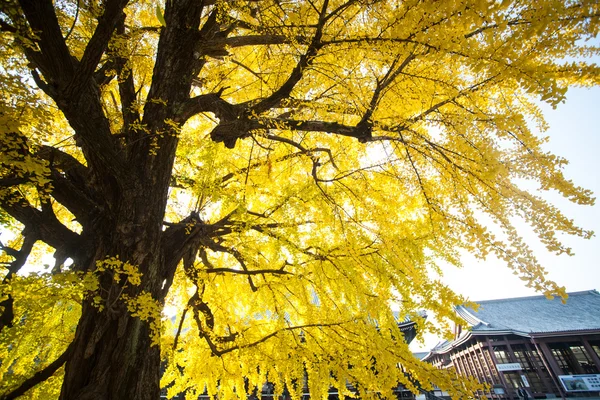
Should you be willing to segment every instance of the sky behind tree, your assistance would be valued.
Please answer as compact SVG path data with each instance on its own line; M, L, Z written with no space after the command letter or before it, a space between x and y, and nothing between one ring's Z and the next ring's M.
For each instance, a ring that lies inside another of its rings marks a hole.
M529 242L533 247L541 262L548 271L548 277L566 288L567 292L600 289L600 269L598 265L600 256L600 207L598 197L600 193L600 88L572 88L568 91L566 103L559 105L556 110L546 105L541 105L549 128L544 134L550 138L545 149L570 161L565 168L565 175L578 185L593 191L597 200L594 206L578 206L553 193L544 194L545 198L557 205L570 218L585 229L594 231L595 235L589 240L563 235L562 239L573 249L574 256L550 254L537 240L533 232L528 235ZM459 270L451 266L445 266L442 280L456 291L474 301L479 301L503 298L539 295L535 290L526 287L524 283L506 267L505 263L492 256L484 261L478 260L466 253L463 258L463 268ZM427 336L424 345L416 342L411 346L414 351L427 351L441 339L434 336ZM523 223L521 229L530 229Z
M600 192L600 124L598 123L600 98L600 88L572 88L567 94L567 101L555 110L548 106L543 105L543 111L550 128L545 134L550 137L546 149L570 161L565 170L565 175L579 185L594 192L596 198ZM547 252L532 234L528 236L550 278L565 286L568 292L600 288L600 270L598 266L598 257L600 253L600 207L597 200L594 206L578 206L550 192L543 195L555 204L579 225L585 229L592 230L597 234L589 240L563 236L563 240L573 249L574 256L561 255L557 256ZM523 282L494 257L481 261L465 254L463 270L446 267L444 280L453 288L473 300L485 300L509 297L535 295L535 291L524 286Z

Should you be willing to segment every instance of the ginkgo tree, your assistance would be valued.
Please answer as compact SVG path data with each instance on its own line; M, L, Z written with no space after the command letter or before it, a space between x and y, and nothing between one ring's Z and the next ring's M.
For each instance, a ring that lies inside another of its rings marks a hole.
M479 386L416 361L407 347L391 309L399 306L401 318L416 320L420 332L436 332L456 319L452 307L464 300L438 280L439 263L459 265L462 252L501 258L530 287L549 295L565 296L564 289L545 279L545 271L514 225L526 220L550 252L570 253L558 234L591 237L531 188L556 192L577 204L593 204L592 194L563 177L564 159L543 150L545 124L537 104L540 100L557 107L565 98L568 87L598 85L600 68L583 60L600 50L588 40L598 34L600 4L594 0L482 1L271 0L257 1L181 0L4 0L0 13L0 149L0 216L3 223L0 300L0 373L3 398L120 399L157 399L161 387L192 399L204 392L224 399L244 398L271 381L277 391L298 399L306 382L313 398L323 398L331 386L344 395L350 382L362 398L389 397L400 382L411 390L436 384L462 399ZM440 329L422 317L422 309L442 322Z

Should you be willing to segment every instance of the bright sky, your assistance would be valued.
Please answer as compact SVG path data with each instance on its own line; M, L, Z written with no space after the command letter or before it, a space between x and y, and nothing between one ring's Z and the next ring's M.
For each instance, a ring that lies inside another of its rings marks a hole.
M561 104L555 111L550 107L544 107L544 113L550 126L546 134L551 138L546 149L565 158L571 162L565 169L565 175L577 184L593 191L597 197L600 192L600 97L600 88L586 89L575 88L568 91L566 104ZM564 255L558 256L548 253L541 244L534 247L541 262L547 269L550 277L569 291L576 291L600 288L600 269L597 264L600 253L600 204L591 207L575 205L557 195L544 195L564 212L567 217L573 218L579 226L597 233L591 240L564 236L564 240L574 251L575 255L571 257ZM448 269L444 279L452 288L474 300L484 300L509 297L535 295L534 290L524 287L523 282L494 258L484 262L465 257L463 270ZM531 235L530 244L535 245L535 237Z
M555 154L563 157L570 161L564 172L566 177L573 180L576 184L594 192L597 198L600 194L600 87L590 89L575 88L568 91L566 103L561 105L555 110L548 106L542 107L550 128L545 134L550 138L547 149ZM536 244L534 235L527 235L541 263L548 271L548 277L566 288L568 292L596 289L600 289L600 198L593 207L575 205L558 196L545 196L584 229L592 230L597 233L591 240L585 240L580 238L564 237L564 242L572 248L575 254L571 257L564 255L558 256L548 253L542 245ZM535 291L525 287L523 282L498 260L493 257L483 262L468 256L463 259L463 267L460 271L455 268L446 268L443 280L457 292L467 296L471 301L537 295ZM413 351L426 351L437 343L437 337L428 337L425 347L413 343Z

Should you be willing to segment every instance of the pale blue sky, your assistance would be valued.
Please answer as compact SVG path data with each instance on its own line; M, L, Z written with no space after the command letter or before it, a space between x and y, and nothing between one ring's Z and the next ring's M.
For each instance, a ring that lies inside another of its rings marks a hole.
M600 86L591 89L571 88L567 94L567 101L554 110L549 106L543 106L544 114L550 127L545 133L550 139L546 149L570 161L564 171L566 177L573 180L577 185L592 190L597 198L600 194ZM574 237L564 237L564 242L574 250L575 256L556 256L549 253L540 245L534 247L539 260L548 271L548 277L566 288L568 292L596 289L600 289L600 199L592 206L577 206L558 196L549 195L548 198L581 227L596 232L595 236L588 240ZM524 286L524 282L517 277L501 262L493 257L483 262L467 255L463 260L463 269L446 268L443 281L456 291L475 301L512 297L538 295L535 291ZM424 346L414 342L411 348L415 351L426 351L435 345L439 339L429 335ZM535 237L528 235L530 244L535 244Z
M550 139L546 149L569 160L564 172L566 177L580 186L593 191L597 197L600 191L600 87L590 89L576 88L568 90L566 103L561 105L555 110L548 106L542 106L550 128L546 133ZM600 288L600 269L598 263L600 252L600 205L588 206L575 205L557 195L544 195L580 226L597 233L591 240L564 236L564 242L574 249L575 256L556 256L548 253L542 245L533 246L539 259L548 271L549 277L561 285L565 286L568 292ZM463 270L447 268L444 280L453 288L473 300L484 300L508 297L535 295L535 291L524 286L522 281L496 259L492 258L486 261L480 261L470 257L465 257ZM535 245L537 240L532 235L528 235L530 244Z
M547 121L551 127L545 133L550 139L546 149L567 159L569 163L564 170L565 176L584 188L592 190L597 198L600 194L600 86L591 89L571 88L567 94L567 101L554 110L549 106L542 106ZM549 195L548 198L581 227L597 233L589 240L573 237L564 237L564 242L572 248L576 255L570 257L565 255L558 256L548 253L542 245L533 246L539 259L548 272L548 277L566 288L568 292L595 289L600 289L600 198L594 206L578 206L558 196ZM469 256L463 258L463 268L459 270L452 267L444 268L445 274L442 280L457 292L466 296L471 300L487 300L503 298L538 295L533 289L526 288L523 282L517 277L501 262L493 257L483 262ZM428 335L425 339L425 346L415 342L410 346L415 351L427 351L440 340L436 336ZM535 236L527 234L530 244L536 244Z

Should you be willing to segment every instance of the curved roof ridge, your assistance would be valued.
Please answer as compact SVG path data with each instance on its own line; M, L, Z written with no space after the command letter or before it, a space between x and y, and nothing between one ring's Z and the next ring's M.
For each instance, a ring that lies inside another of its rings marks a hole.
M474 326L481 324L485 326L490 326L490 323L487 322L482 320L474 315L468 308L462 305L455 307L456 313L471 325Z

